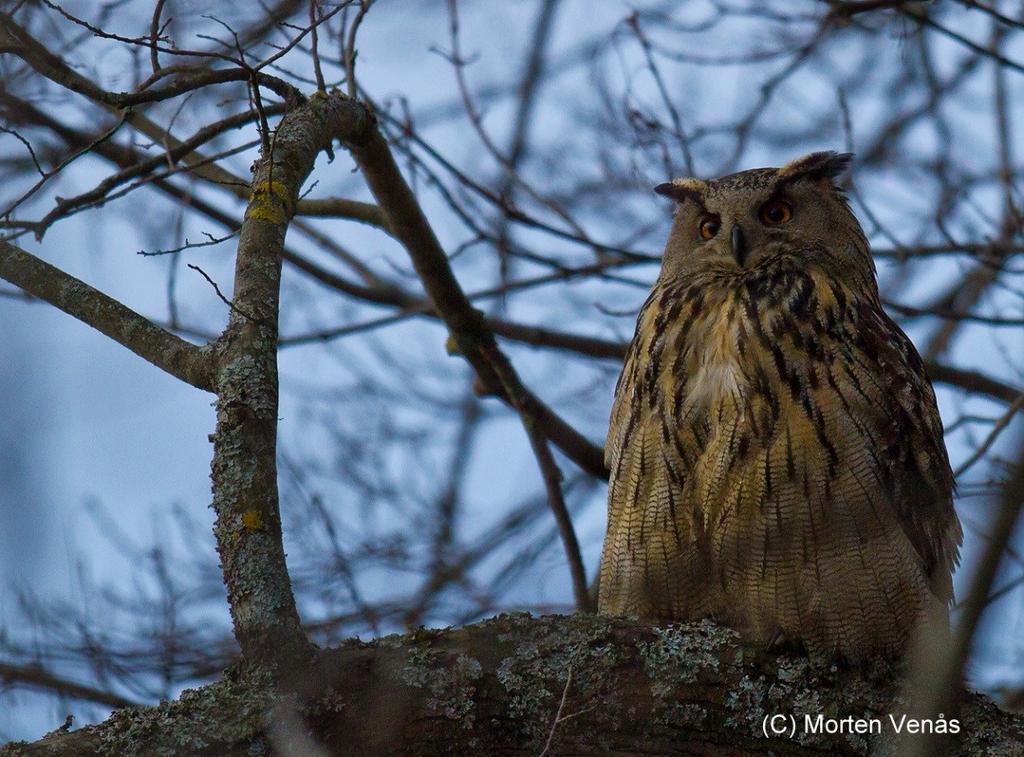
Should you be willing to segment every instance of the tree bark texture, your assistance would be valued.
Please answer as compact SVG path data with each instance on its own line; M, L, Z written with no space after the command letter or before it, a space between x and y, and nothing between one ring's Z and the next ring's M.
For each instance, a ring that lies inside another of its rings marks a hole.
M224 680L154 708L125 708L100 725L52 734L33 744L10 744L0 755L161 754L245 755L328 754L524 754L593 755L654 754L845 755L892 754L896 734L887 726L881 735L807 733L803 717L897 719L908 708L896 698L898 675L890 665L879 661L854 669L801 657L768 654L739 644L735 633L708 622L656 628L636 621L583 615L536 618L513 613L457 630L424 630L365 643L356 640L320 653L316 663L297 677L294 695L276 694L268 680ZM960 732L945 748L945 755L1018 755L1024 752L1024 717L1000 710L982 694L965 693L958 719ZM796 736L764 737L763 722L770 714L798 720Z
M267 664L302 654L309 645L300 623L285 563L278 496L276 454L278 403L278 318L282 257L285 237L302 184L312 170L317 155L337 138L359 143L373 123L364 108L342 96L319 93L289 113L271 136L254 170L252 193L239 237L234 288L228 327L218 342L215 381L217 420L212 467L214 527L235 634L248 663Z

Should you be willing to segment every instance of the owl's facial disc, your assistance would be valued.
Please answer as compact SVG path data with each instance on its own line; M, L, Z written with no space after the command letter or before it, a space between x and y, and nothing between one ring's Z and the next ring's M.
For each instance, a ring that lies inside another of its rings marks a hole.
M847 166L850 156L823 151L800 158L780 168L756 168L709 180L681 178L658 185L654 191L677 202L671 234L665 248L662 270L665 277L687 277L710 270L730 281L764 274L777 264L794 262L828 268L834 276L844 279L855 277L869 282L875 273L864 234L835 180Z

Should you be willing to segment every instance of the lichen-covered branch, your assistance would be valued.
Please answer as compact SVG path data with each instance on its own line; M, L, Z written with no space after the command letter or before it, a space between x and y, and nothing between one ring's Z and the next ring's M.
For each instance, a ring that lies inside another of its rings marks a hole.
M515 613L457 630L425 630L366 643L355 641L321 653L296 695L277 695L264 681L223 681L156 708L121 709L104 724L52 735L34 744L12 745L2 755L112 753L248 755L260 747L264 753L289 754L289 729L318 744L327 754L539 754L549 739L551 754L857 755L890 753L896 736L890 716L899 722L907 706L894 695L899 680L891 666L879 661L857 670L805 658L770 655L739 645L735 633L710 623L655 628L635 621L582 615L535 618ZM1024 746L1024 717L1004 712L983 696L968 693L948 755L1020 754ZM880 724L876 733L828 733L825 724L846 720ZM773 716L779 730L795 721L794 733L765 734L765 718Z
M6 242L0 241L0 277L38 298L51 304L116 341L170 374L200 389L212 392L211 363L207 350L184 340L154 324L145 317L73 276Z
M212 474L216 523L214 529L236 637L248 662L267 665L302 652L309 645L300 625L286 564L282 540L276 465L278 398L277 348L281 268L285 236L301 186L313 167L317 154L337 138L359 143L371 123L364 110L340 95L317 95L284 118L271 140L270 155L264 155L255 168L251 197L240 232L236 263L233 305L228 326L218 345L218 369L214 384L218 395Z

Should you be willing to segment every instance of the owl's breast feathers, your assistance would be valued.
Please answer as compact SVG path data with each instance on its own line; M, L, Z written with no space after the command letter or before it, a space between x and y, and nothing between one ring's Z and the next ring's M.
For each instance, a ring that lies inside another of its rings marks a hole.
M953 483L932 388L914 346L882 309L873 283L858 293L814 266L783 260L755 271L713 270L685 281L660 281L645 304L616 391L606 454L611 474L608 535L602 560L600 610L685 620L711 614L765 637L788 635L814 648L838 650L855 657L871 651L895 652L905 644L910 628L937 604L944 611L952 596L951 576L962 534L952 504Z

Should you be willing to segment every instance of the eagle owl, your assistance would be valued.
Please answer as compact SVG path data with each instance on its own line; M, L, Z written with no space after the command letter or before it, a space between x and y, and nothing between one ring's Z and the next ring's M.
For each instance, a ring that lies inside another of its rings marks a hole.
M954 486L933 391L915 347L882 308L868 242L836 181L853 156L819 151L780 167L748 170L713 180L679 179L655 188L678 203L660 274L640 313L615 395L605 456L610 472L608 527L600 571L599 611L683 622L711 616L760 642L798 644L809 651L856 659L901 653L920 622L946 623L962 531L951 501Z

